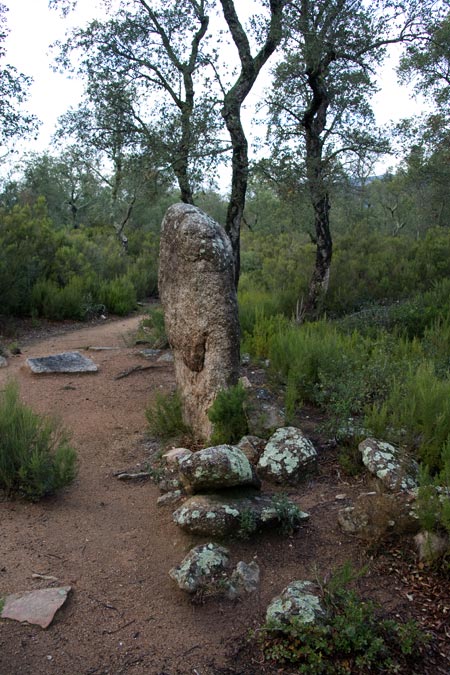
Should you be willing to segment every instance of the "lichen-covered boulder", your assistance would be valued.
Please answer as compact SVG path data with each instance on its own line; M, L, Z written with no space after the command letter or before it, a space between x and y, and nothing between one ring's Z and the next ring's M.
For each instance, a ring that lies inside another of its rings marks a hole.
M229 487L242 486L249 486L260 487L260 482L252 466L246 456L238 447L229 445L220 445L201 450L181 458L179 462L179 470L183 482L191 492L198 492L204 490L215 490Z
M215 583L223 576L230 563L228 550L214 543L208 543L194 547L177 567L172 568L169 572L170 577L177 583L180 589L189 593L193 593L198 591L202 588Z
M284 625L289 626L294 619L304 624L314 624L322 621L326 618L326 613L318 596L316 586L308 581L297 580L288 585L279 596L275 597L268 606L266 613L266 620L268 624L276 625L277 629L282 631Z
M244 497L234 497L227 495L210 494L208 495L197 495L185 501L181 507L174 512L173 517L174 522L184 530L193 534L221 538L231 534L240 534L249 535L254 531L263 527L281 524L288 518L289 525L293 526L310 517L289 500L281 506L276 497L267 495L252 495Z
M260 569L257 563L254 561L248 564L240 560L232 573L227 591L227 597L230 599L235 599L246 595L247 594L256 592L259 586L260 578Z
M176 381L183 405L184 421L191 426L196 437L206 439L211 436L212 426L207 414L219 391L237 384L239 375L239 328L237 299L234 281L234 261L230 240L222 227L196 207L186 204L175 204L167 210L161 229L159 268L159 292L164 311L167 337L173 350Z
M317 453L311 441L305 437L299 429L292 427L284 427L277 430L270 438L257 464L257 474L276 483L297 483L315 472L317 468Z
M367 469L373 474L390 490L414 490L418 485L417 479L418 479L419 468L417 462L406 454L401 452L394 446L386 442L382 442L372 438L367 438L359 444L359 450L362 456L362 460Z
M403 492L390 493L382 492L368 492L359 495L354 506L348 506L338 511L338 522L342 530L347 533L362 535L367 539L378 540L387 533L393 533L397 535L414 534L419 530L419 520L413 502L409 493Z

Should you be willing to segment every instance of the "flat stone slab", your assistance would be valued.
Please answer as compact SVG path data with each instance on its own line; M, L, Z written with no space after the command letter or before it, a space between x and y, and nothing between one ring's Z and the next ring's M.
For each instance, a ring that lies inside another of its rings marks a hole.
M44 357L28 358L26 362L32 371L37 374L52 373L70 373L97 372L98 368L92 360L84 356L78 352L74 351L57 354Z
M43 589L27 592L13 594L6 597L3 609L0 617L38 625L45 629L50 625L57 611L66 601L68 594L71 590L70 586Z

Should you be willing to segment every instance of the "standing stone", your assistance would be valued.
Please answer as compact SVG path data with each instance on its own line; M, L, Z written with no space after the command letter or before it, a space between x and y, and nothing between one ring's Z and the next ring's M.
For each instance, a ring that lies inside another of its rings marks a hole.
M165 315L166 332L174 354L175 376L183 404L184 419L199 439L209 439L213 427L207 416L207 412L219 391L237 383L239 374L239 329L237 299L234 284L233 256L230 242L223 228L196 207L185 204L176 204L169 208L162 223L160 249L159 292Z

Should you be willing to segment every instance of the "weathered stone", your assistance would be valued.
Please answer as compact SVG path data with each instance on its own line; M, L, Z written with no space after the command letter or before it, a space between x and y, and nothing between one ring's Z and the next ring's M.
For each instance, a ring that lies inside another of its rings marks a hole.
M99 369L92 360L75 351L76 352L66 352L44 357L28 358L26 362L33 372L38 374L53 373L72 373L95 372Z
M157 500L157 505L160 506L172 505L177 503L183 499L186 495L180 490L174 490L174 491L166 493L160 496Z
M245 406L246 413L247 417L248 427L250 434L266 438L278 428L285 426L285 416L276 404L259 399L253 395Z
M372 438L368 438L363 441L358 446L362 456L362 460L367 469L377 477L389 490L411 490L417 488L417 481L419 469L417 462L405 453L400 452L397 448L388 443L379 441Z
M357 509L353 506L349 506L342 509L338 512L338 522L343 532L353 534L363 532L367 527L369 522L369 518L366 512Z
M6 358L0 355L0 368L6 367L8 364L8 362Z
M160 362L171 363L174 361L174 357L173 353L169 351L170 352L166 352L159 357L157 358L157 362Z
M252 385L248 377L244 376L239 378L239 382L242 386L243 388L248 390L252 389Z
M294 618L302 624L311 624L318 623L324 620L326 616L325 611L318 596L316 587L310 581L294 581L285 588L280 595L273 599L267 609L266 614L266 621L269 623L275 623L278 629L282 631L284 625L289 626Z
M207 448L180 459L179 464L179 470L183 483L188 486L191 492L240 486L247 486L260 487L260 482L251 464L243 452L237 447L229 445L220 445Z
M165 314L166 333L174 352L176 382L182 399L185 422L189 424L198 438L208 439L213 429L207 413L219 391L237 383L239 375L239 328L237 302L234 280L233 255L230 242L223 228L196 207L185 204L176 204L168 209L163 221L161 231L159 281L159 291Z
M64 587L43 589L10 595L6 597L1 615L2 618L12 619L18 621L38 625L46 629L51 623L57 610L64 604L71 589L70 585Z
M413 534L417 532L419 527L419 521L413 505L405 492L390 494L392 493L369 492L359 495L355 506L349 506L340 510L338 514L338 521L341 528L344 532L362 535L368 539L379 539L388 533L394 533L398 535Z
M156 358L157 357L161 355L161 349L153 349L147 348L149 349L144 349L139 351L139 354L145 358L150 359Z
M233 533L238 534L244 528L253 531L266 526L279 525L287 516L293 525L297 525L303 520L309 518L308 514L301 512L295 504L289 502L281 508L278 499L272 496L253 495L245 497L233 497L214 494L208 495L199 495L189 498L173 515L174 522L186 531L194 534L221 538Z
M260 569L257 563L254 561L248 564L240 560L237 565L231 576L227 594L228 598L233 599L244 596L243 595L256 592L259 586L260 578Z
M193 454L189 449L185 448L173 448L173 449L162 455L168 467L173 468L178 468L180 460L184 458L189 457Z
M300 430L293 427L285 427L277 430L270 438L261 456L257 465L258 474L272 481L279 483L297 483L317 470L317 453L312 443L303 434Z
M209 543L194 547L178 566L170 570L169 575L178 585L180 589L189 593L194 593L205 587L213 585L217 583L218 579L223 579L223 573L229 565L229 550L214 543Z
M243 366L247 366L250 364L251 360L250 354L246 353L245 353L241 355L241 365Z
M260 456L266 445L266 441L256 436L248 435L242 438L239 442L237 447L239 447L246 456L251 464L256 464Z
M426 531L418 533L414 538L414 541L417 547L420 561L433 562L444 556L445 554L450 553L450 540L449 536Z

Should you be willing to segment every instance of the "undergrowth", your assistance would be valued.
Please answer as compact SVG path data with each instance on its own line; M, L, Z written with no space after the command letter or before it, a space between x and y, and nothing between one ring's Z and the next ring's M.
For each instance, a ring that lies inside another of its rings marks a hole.
M296 617L287 622L270 621L263 626L258 636L258 642L266 660L278 663L295 665L296 672L308 675L365 675L370 672L379 673L389 673L410 672L411 664L417 664L421 646L426 643L426 637L420 630L415 622L410 621L402 623L383 617L374 602L362 600L355 591L349 589L347 585L355 576L347 564L322 586L322 603L325 610L325 618L314 623L303 623Z
M76 452L69 444L68 435L54 419L41 417L20 401L17 383L10 381L0 396L0 487L10 495L17 494L32 501L36 501L47 495L51 494L72 482L76 474Z
M158 392L153 403L147 407L145 413L148 424L150 434L155 437L165 441L183 437L190 434L190 427L183 421L182 410L182 401L177 391L171 394L165 394Z
M246 392L242 384L238 383L237 385L219 391L212 405L208 411L208 417L213 425L213 432L210 439L211 445L228 444L237 443L248 432L247 419L245 413L244 406L247 396Z

